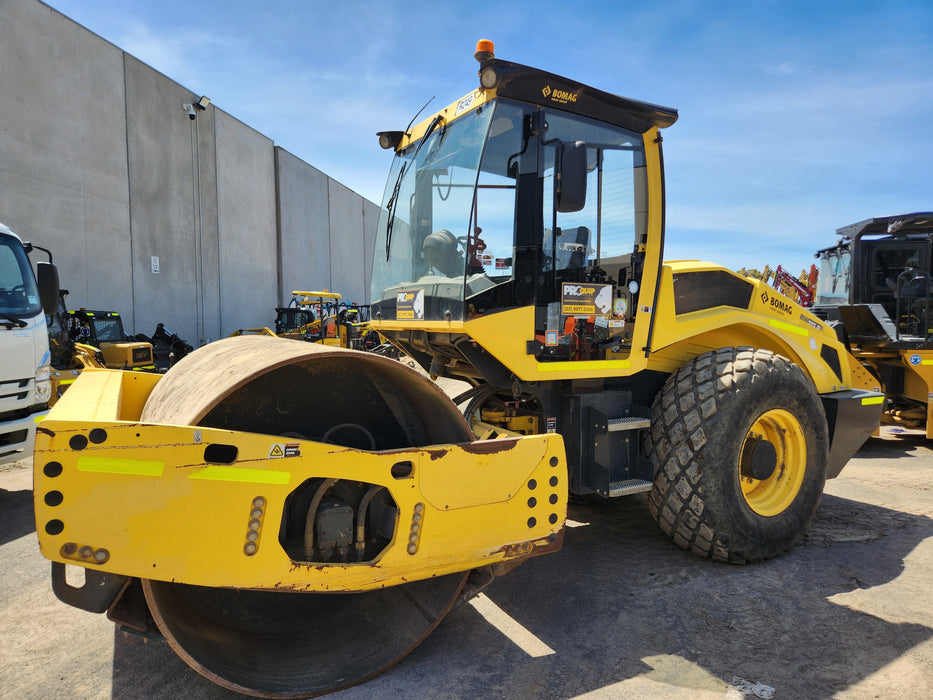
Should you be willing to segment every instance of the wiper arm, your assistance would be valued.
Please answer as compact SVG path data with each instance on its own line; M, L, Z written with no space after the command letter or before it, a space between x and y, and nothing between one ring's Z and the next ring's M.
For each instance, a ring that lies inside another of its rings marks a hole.
M410 161L402 167L394 187L392 195L387 203L388 215L386 234L386 261L388 261L390 254L392 233L400 188L405 175L412 164L416 162L417 156L423 145L437 127L443 120L442 116L438 113L429 125L424 135L419 142L414 152Z
M388 215L386 234L386 261L388 261L390 253L392 233L398 196L402 181L408 168L408 163L402 166L394 187L392 195L387 203Z
M26 326L29 324L21 318L14 315L8 314L0 314L0 324L9 326L13 326L21 328Z

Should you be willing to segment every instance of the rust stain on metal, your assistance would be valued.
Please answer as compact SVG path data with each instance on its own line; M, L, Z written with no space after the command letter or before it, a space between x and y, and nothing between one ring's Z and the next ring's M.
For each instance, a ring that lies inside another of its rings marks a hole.
M507 451L513 449L518 442L518 438L506 438L501 440L481 441L472 442L462 445L463 450L470 454L476 454L487 455Z
M501 554L508 558L537 556L543 554L559 551L562 546L564 534L563 527L559 532L550 534L546 537L535 540L517 543L508 544L501 547L490 552L491 555Z
M37 425L36 430L37 433L41 433L50 437L55 437L55 432L41 426L42 425Z
M441 449L437 450L426 450L431 460L435 461L442 458L448 454L451 451L447 449Z

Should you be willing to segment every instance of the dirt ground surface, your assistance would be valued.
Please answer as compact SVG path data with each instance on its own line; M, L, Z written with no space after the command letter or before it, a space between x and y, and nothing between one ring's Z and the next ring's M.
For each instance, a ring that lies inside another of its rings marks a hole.
M828 483L817 520L802 542L788 555L759 565L743 567L708 562L674 548L653 524L643 497L625 499L598 506L572 505L563 551L531 560L487 588L484 596L451 612L421 646L379 678L329 697L354 698L918 698L933 698L933 448L918 432L886 430L866 445L838 478ZM119 631L103 616L82 612L57 601L49 587L49 563L39 555L32 510L31 462L0 466L0 698L231 698L240 696L210 684L176 657L165 642Z

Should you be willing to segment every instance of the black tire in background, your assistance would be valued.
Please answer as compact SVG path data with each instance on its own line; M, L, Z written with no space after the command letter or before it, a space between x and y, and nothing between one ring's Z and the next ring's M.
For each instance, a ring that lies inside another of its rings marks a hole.
M655 481L648 503L652 516L677 545L704 557L735 563L751 563L774 557L790 549L807 529L817 509L824 485L828 450L828 435L825 414L813 383L800 368L787 359L766 350L729 347L701 354L670 376L654 401L651 433L648 448L655 465Z

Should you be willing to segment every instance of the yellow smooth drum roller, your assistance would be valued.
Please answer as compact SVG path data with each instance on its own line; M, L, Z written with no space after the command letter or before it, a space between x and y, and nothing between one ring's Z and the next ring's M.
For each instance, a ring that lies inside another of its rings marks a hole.
M324 594L215 588L147 580L142 583L152 616L175 651L194 669L216 683L240 692L267 697L305 697L342 688L371 677L404 656L435 627L459 595L467 574L458 573L363 593ZM144 407L140 422L210 427L334 443L365 450L385 450L422 445L468 442L473 438L460 414L436 387L394 360L307 343L259 336L244 336L217 341L186 357L159 382ZM352 561L359 559L352 543L341 556L342 528L352 521L371 488L367 484L311 480L293 493L286 517L305 522L311 504L323 537L337 537L327 557L328 542L313 542L311 558ZM369 495L367 514L374 529L363 547L380 547L380 529L391 526L392 500L383 492Z

